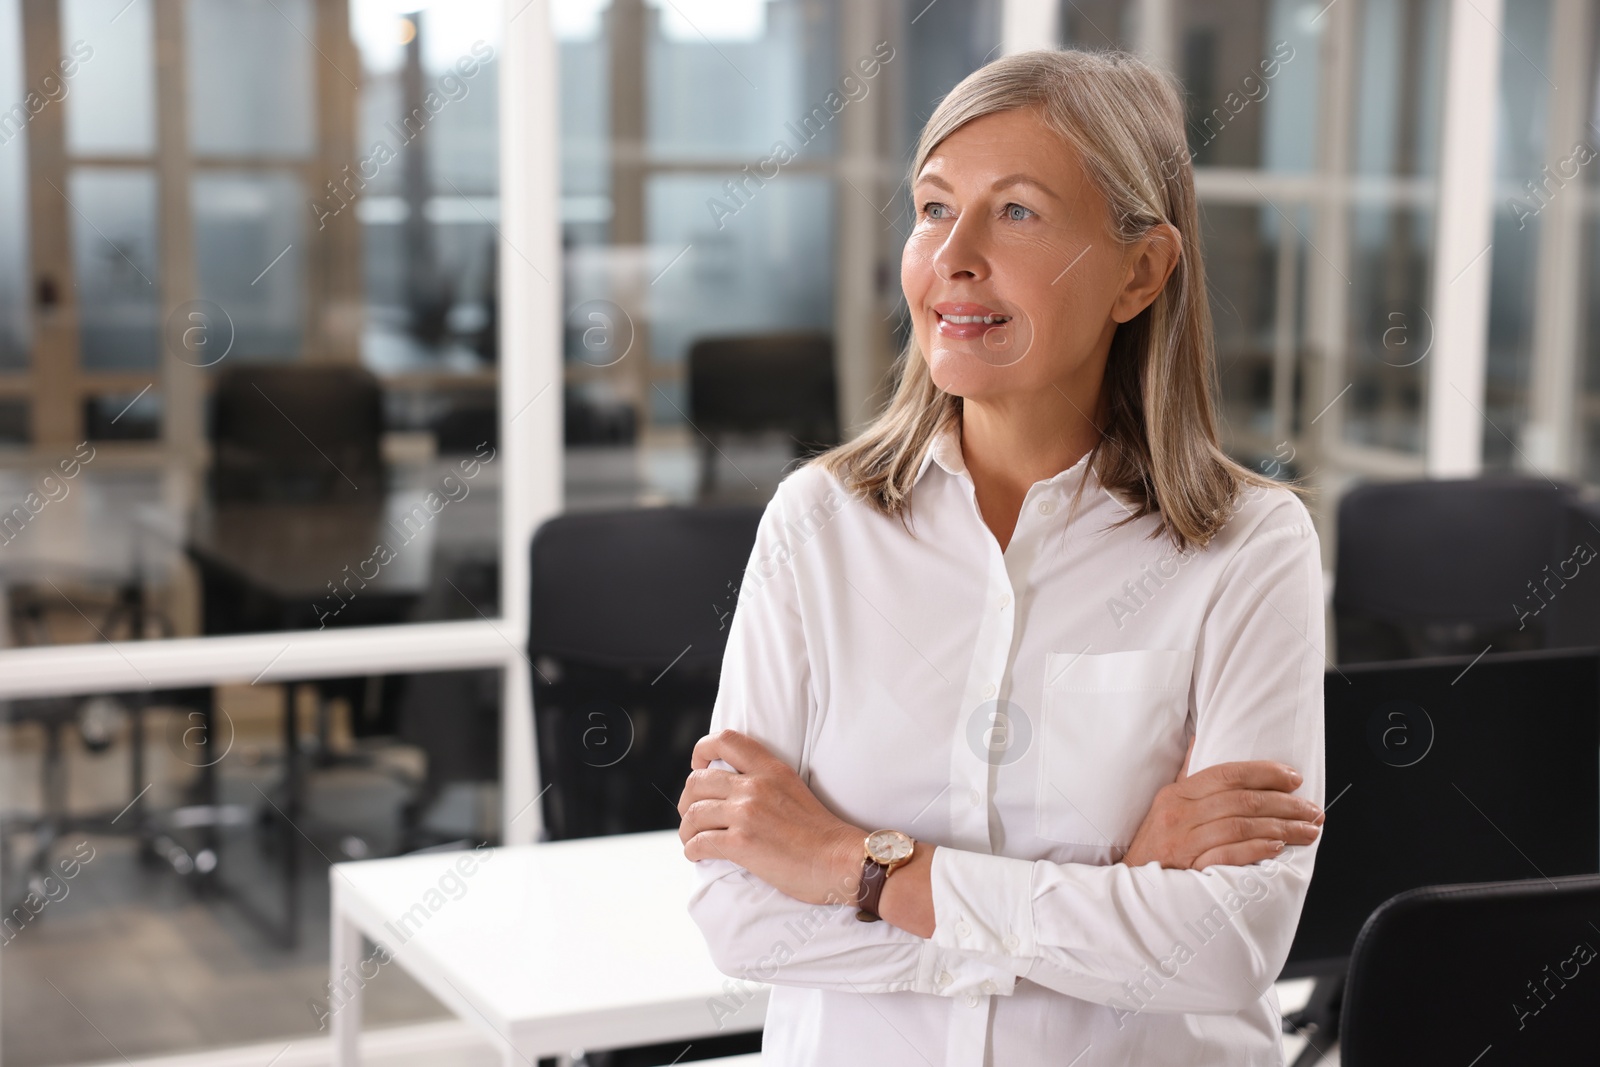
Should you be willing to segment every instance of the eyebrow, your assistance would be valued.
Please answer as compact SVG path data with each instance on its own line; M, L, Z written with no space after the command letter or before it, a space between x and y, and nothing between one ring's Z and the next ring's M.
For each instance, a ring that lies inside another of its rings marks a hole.
M1061 197L1049 188L1026 174L1018 172L1001 177L990 186L990 191L998 191L1011 185L1022 184L1031 186L1048 196L1059 201ZM937 174L924 174L918 178L918 184L925 182L954 193L953 187Z

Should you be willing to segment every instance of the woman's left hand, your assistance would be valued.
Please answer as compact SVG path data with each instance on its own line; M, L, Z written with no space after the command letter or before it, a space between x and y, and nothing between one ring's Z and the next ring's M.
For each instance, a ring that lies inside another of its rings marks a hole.
M679 833L688 860L725 859L741 866L794 899L813 904L854 903L866 832L832 815L791 768L755 739L731 729L701 738L694 748L691 771L677 806L682 820ZM735 768L737 772L709 768L718 758Z

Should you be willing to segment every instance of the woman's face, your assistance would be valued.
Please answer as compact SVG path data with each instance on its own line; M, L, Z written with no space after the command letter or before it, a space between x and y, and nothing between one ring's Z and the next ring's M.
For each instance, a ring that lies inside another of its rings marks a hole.
M912 186L917 220L902 254L902 283L918 342L936 384L947 392L980 402L1056 388L1081 397L1096 397L1116 323L1132 318L1159 293L1143 242L1128 248L1112 235L1106 202L1084 174L1076 150L1046 127L1032 109L984 115L955 130L932 153ZM1158 274L1164 283L1171 266Z

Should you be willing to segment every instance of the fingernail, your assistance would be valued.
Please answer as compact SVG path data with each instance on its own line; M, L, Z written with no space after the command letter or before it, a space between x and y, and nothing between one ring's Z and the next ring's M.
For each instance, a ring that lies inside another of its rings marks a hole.
M1307 822L1304 822L1300 824L1307 833L1314 835L1318 834L1320 831L1320 827L1315 824Z
M1290 777L1296 786L1300 785L1303 781L1303 776L1297 771L1291 768L1290 773Z
M1280 840L1271 842L1273 852L1278 852L1282 851L1286 843Z

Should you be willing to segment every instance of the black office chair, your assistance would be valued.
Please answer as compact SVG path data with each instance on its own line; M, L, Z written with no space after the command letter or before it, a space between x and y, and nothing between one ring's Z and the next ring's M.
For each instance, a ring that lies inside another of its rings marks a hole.
M1586 876L1423 888L1399 894L1380 906L1366 922L1355 944L1346 984L1340 1028L1340 1058L1345 1067L1408 1067L1421 1063L1546 1064L1594 1062L1600 1001L1600 876Z
M383 515L388 478L381 451L384 420L382 387L373 373L359 365L231 363L219 369L207 424L212 453L207 485L211 506L238 509L254 522L253 509L269 515L275 505L337 506L337 522L351 526L376 525ZM207 634L315 627L319 623L315 604L284 599L257 588L205 552L189 546L189 555L200 571L203 626ZM298 937L297 870L304 785L302 754L295 749L292 713L286 717L285 775L273 789L274 799L258 811L263 844L281 852L284 858L284 919L272 930L288 948ZM361 734L365 719L360 710L374 703L393 705L394 684L380 677L318 678L318 749L308 754L317 767L347 762L374 765L367 753L334 754L330 746L330 702L343 696L358 713L352 726ZM332 625L368 625L401 621L416 598L375 592L356 599ZM209 786L215 807L215 783Z
M401 808L399 853L409 852L464 839L460 829L442 831L428 828L425 821L449 785L460 784L479 786L500 781L500 740L501 670L486 670L426 672L397 678L397 737L401 742L419 748L425 756L422 778L404 782L410 791ZM467 835L477 844L477 829Z
M363 367L345 364L245 364L231 364L219 373L211 409L210 436L213 452L209 486L213 501L283 501L316 502L371 498L380 506L383 498L383 467L380 448L383 429L382 391L375 376Z
M677 827L676 802L689 767L693 744L707 731L738 584L752 548L762 508L749 506L651 508L561 515L541 525L532 542L529 657L533 665L534 706L541 781L551 787L543 799L547 837L555 840Z
M752 435L778 431L793 438L796 456L817 452L840 442L833 340L826 334L790 333L701 339L691 345L688 355L690 419L700 433L702 494L714 493L718 440L731 435Z
M144 797L147 713L152 706L188 709L191 723L211 715L213 695L209 687L98 695L90 698L41 697L0 701L0 725L35 725L43 735L37 810L28 811L0 810L0 915L11 915L30 892L47 897L45 878L53 873L52 860L71 836L84 833L135 837L141 863L167 862L179 875L206 878L218 857L212 840L187 849L172 836L171 823L194 815L210 798L205 786L213 769L205 754L210 732L185 731L182 758L202 770L176 811L153 812ZM130 576L98 572L93 568L50 566L57 578L115 586L94 627L101 640L136 640L173 634L170 618L147 602L142 572ZM65 735L75 732L89 754L107 753L121 737L128 747L128 800L99 811L74 810L70 804ZM51 644L59 640L48 625L50 601L32 587L12 586L6 629L18 646ZM30 840L29 850L19 858L15 845L20 836Z
M444 410L431 422L437 452L442 455L474 453L483 445L499 449L498 396L493 388L452 390L439 398Z
M675 828L680 822L676 807L696 741L707 732L740 579L752 550L762 507L663 507L563 515L543 523L532 540L529 656L533 666L533 701L546 839L555 840ZM696 1039L687 1053L680 1043L593 1052L586 1058L590 1067L641 1067L759 1051L760 1032Z
M1482 652L1491 643L1496 651L1600 645L1600 559L1584 564L1574 554L1580 543L1600 554L1600 514L1574 487L1534 478L1494 477L1367 484L1351 490L1340 503L1334 597L1337 657L1341 664Z

